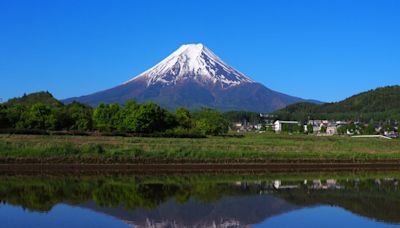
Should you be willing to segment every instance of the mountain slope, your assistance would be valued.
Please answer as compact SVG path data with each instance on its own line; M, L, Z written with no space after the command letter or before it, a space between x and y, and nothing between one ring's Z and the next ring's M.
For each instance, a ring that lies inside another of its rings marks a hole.
M169 56L153 67L123 84L110 89L85 96L72 98L64 100L65 104L73 101L77 101L95 106L101 103L125 103L127 100L134 99L139 102L153 101L167 108L172 109L182 106L191 109L197 109L201 107L207 107L214 108L225 111L230 110L242 110L262 112L269 112L303 100L299 98L276 92L267 88L261 84L254 81L225 63L217 56L205 46L201 44L191 44L187 45L183 45Z
M322 104L323 105L318 105L310 103L299 103L288 106L276 112L277 115L289 119L297 119L306 118L309 116L312 118L320 118L335 119L339 118L346 119L373 119L377 120L394 119L400 119L400 86L389 86L385 87L379 88L358 94L339 102Z

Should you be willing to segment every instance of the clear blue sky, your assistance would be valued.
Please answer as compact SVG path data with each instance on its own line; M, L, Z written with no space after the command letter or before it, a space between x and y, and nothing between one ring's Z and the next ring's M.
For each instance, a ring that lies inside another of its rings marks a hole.
M400 0L380 0L288 1L243 1L220 0L198 1L161 1L148 0L128 1L42 0L38 1L2 0L0 4L0 96L3 100L34 91L49 90L59 99L87 94L117 85L131 78L157 63L184 43L203 43L229 64L250 77L272 89L296 96L336 102L353 94L380 86L400 84Z

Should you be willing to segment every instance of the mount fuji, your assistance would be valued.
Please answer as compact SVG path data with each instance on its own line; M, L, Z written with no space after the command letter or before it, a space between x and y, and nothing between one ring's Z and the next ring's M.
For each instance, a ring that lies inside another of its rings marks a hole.
M133 99L139 102L152 101L168 109L174 109L178 107L185 107L192 110L204 107L214 108L222 111L235 110L240 110L260 112L271 112L291 104L303 101L303 99L283 94L269 89L263 85L254 81L242 73L238 71L224 62L210 50L202 44L187 44L180 47L174 52L155 66L135 77L116 87L84 96L71 98L64 100L64 103L70 103L76 101L90 105L95 106L101 103L118 103L123 104L128 100Z

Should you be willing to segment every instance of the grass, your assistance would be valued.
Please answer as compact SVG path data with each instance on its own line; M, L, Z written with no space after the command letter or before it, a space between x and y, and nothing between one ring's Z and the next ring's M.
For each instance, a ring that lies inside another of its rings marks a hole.
M253 134L248 134L243 137L215 137L191 139L185 138L159 138L125 137L85 136L14 135L5 135L0 135L0 158L41 157L39 158L52 157L105 158L111 157L147 159L261 159L368 159L400 159L400 140L370 139L343 137L323 137L299 135Z

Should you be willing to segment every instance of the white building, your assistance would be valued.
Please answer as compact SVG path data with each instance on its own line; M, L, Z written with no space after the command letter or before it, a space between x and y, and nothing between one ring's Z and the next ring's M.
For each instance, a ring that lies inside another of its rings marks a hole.
M240 122L236 122L235 124L234 122L234 126L237 128L239 128L243 126L244 125Z

